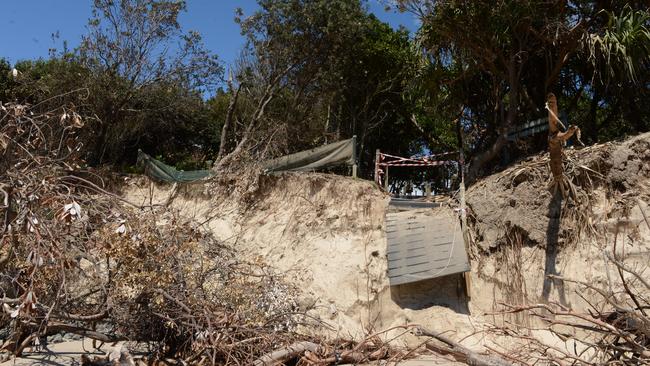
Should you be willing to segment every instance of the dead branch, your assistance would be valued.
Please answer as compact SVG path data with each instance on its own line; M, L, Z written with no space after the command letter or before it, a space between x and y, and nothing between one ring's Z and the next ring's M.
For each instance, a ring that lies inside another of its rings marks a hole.
M235 90L233 84L233 80L232 73L230 73L227 83L230 94L230 98L227 109L226 116L222 129L220 139L220 144L218 154L216 160L217 162L221 160L224 156L226 151L226 146L228 142L228 136L230 132L231 127L233 123L233 118L242 86L240 82Z
M267 366L281 364L291 359L295 358L299 355L307 351L314 353L318 351L319 346L314 343L306 341L294 343L285 347L280 348L270 353L263 355L253 362L253 366Z
M611 254L607 253L605 253L605 254L609 260L613 263L619 268L624 271L631 274L641 282L646 288L650 290L650 283L640 274L637 271L633 270L628 267L623 263L615 259L614 258Z
M459 343L454 341L440 333L434 332L422 327L418 327L417 333L433 338L445 344L450 347L444 351L453 356L458 360L473 366L511 366L511 363L499 357L488 355L483 355L469 349ZM437 351L441 350L439 346L431 345L432 348Z

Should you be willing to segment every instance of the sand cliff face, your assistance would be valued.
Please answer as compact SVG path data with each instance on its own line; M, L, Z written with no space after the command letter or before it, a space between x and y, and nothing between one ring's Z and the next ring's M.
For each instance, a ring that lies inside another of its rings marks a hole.
M632 264L643 264L650 260L650 231L643 217L650 201L650 134L644 134L623 142L597 145L578 150L566 150L565 168L577 191L577 199L565 199L551 194L546 188L549 179L548 166L548 155L544 154L530 158L479 182L468 190L468 195L475 261L479 263L476 275L494 288L495 301L524 302L532 303L554 301L580 309L584 303L574 286L546 279L545 275L556 275L603 285L608 275L603 252L613 252L616 241L616 252Z
M525 323L533 321L523 315L485 316L501 303L518 304L544 302L557 302L579 310L586 305L578 286L566 282L549 280L546 275L551 274L604 285L610 270L603 259L603 253L612 251L615 237L618 252L633 264L647 264L650 260L650 230L643 218L643 212L650 213L650 134L645 134L621 143L601 145L567 153L567 170L579 193L577 201L555 199L545 187L549 178L547 155L536 156L480 181L467 191L470 216L472 279L470 300L464 294L461 277L455 275L390 288L386 274L386 243L384 221L389 199L370 182L332 175L306 173L256 177L244 183L235 179L189 185L180 189L170 205L234 249L242 260L259 262L266 270L280 273L301 291L296 307L309 310L314 327L303 329L329 335L359 337L365 333L416 322L439 331L454 331L458 339L468 336L465 345L478 348L495 340L480 333L490 324ZM140 203L167 202L171 187L150 187L146 181L136 181L127 187L124 197ZM387 336L396 336L400 331L396 330ZM414 339L403 337L406 342Z

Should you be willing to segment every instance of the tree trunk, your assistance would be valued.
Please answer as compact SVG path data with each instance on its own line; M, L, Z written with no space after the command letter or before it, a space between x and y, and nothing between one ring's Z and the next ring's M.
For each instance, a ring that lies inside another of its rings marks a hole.
M568 127L567 132L562 132L559 127L561 123L557 116L558 114L557 99L553 93L549 93L547 100L549 131L548 141L550 160L550 167L553 179L549 188L552 188L553 194L559 189L564 199L570 195L576 200L576 195L572 184L564 174L563 165L563 147L566 141L574 134L580 130L574 125Z
M519 73L516 66L516 61L514 57L511 57L508 73L509 83L510 89L508 93L509 105L508 111L506 117L502 120L497 132L498 132L496 141L486 150L478 154L471 160L469 168L467 172L466 182L469 187L480 175L484 166L498 156L502 149L507 145L508 141L507 137L509 129L514 125L517 116L519 100Z
M242 138L238 143L232 152L224 156L214 165L213 170L218 171L228 165L235 159L240 156L248 144L252 134L256 127L259 121L264 115L266 107L271 100L273 99L274 95L273 85L269 85L266 89L265 93L259 102L257 108L254 113L244 132Z
M331 114L331 100L329 100L328 102L327 111L327 115L324 130L325 144L329 143L328 142L328 133L330 128Z
M108 125L108 119L100 122L99 130L97 136L90 161L91 164L98 166L103 163L103 158L106 148L107 143Z
M220 145L219 150L216 161L220 161L224 157L227 143L227 137L229 133L233 118L238 98L241 88L241 83L237 88L233 95L232 79L228 81L229 89L231 92L231 98L227 109L226 118L222 127L220 139Z
M218 171L231 163L235 159L239 157L245 148L247 148L252 135L259 122L265 114L266 108L271 101L272 101L280 87L279 85L281 80L296 64L292 64L278 73L268 81L265 86L264 91L250 120L247 125L241 140L237 144L234 150L217 161L213 167L213 171Z
M589 116L587 122L587 130L586 132L587 136L587 140L592 143L597 142L598 134L597 114L598 106L600 99L599 91L597 87L593 87L593 96L591 102Z

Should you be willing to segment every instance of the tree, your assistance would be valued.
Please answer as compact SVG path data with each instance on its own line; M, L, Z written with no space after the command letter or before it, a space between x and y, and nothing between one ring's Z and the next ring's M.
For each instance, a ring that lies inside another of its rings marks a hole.
M330 108L340 111L326 127L335 130L336 135L342 134L347 137L357 135L359 143L360 165L365 172L371 172L376 148L380 148L386 152L400 154L418 153L426 143L417 128L410 120L415 108L414 103L418 100L408 98L412 81L416 77L421 65L421 58L417 50L413 45L406 30L395 30L372 15L367 15L364 20L360 38L346 54L346 63L342 65L340 82L331 100Z
M419 36L434 68L431 81L432 95L446 95L450 115L462 105L464 125L470 137L468 146L472 155L469 178L476 178L487 165L497 157L508 143L508 132L524 120L541 117L547 92L554 90L561 91L560 96L577 97L585 88L569 68L583 53L591 35L603 31L607 20L602 10L614 10L621 6L615 3L559 1L553 6L537 1L506 1L500 2L472 1L399 0L401 10L409 10L419 15L423 23Z
M592 62L595 70L604 69L605 77L617 80L626 79L636 82L640 72L647 71L647 62L650 57L650 14L647 10L635 10L627 3L618 14L612 11L603 11L607 18L607 25L599 32L590 33L585 36L585 46L588 50L588 57Z
M247 149L249 144L258 138L266 141L262 150L287 150L287 142L291 142L292 147L299 149L313 143L323 129L314 129L314 119L318 120L323 110L323 96L331 91L332 85L331 80L338 80L341 59L355 38L359 28L358 21L363 14L360 2L356 0L323 1L319 0L302 1L296 0L259 0L260 10L245 19L240 11L237 19L247 40L247 45L236 67L234 80L229 78L229 92L232 104L222 130L222 143L219 156L222 165ZM226 153L226 144L234 126L233 120L241 121L243 127L235 133L237 142L232 151Z
M12 69L10 63L6 60L0 57L0 102L6 102L12 99L12 90L15 86L15 82L11 74Z
M249 144L247 151L276 155L289 153L357 135L362 166L371 167L375 148L382 147L398 153L412 149L416 128L409 122L412 100L403 97L419 66L420 58L406 31L397 31L368 14L363 2L356 0L261 0L259 11L247 17L239 16L242 32L247 38L248 44L234 71L229 86L230 105L222 134L222 156L243 150L244 144ZM233 138L237 143L229 145Z
M174 111L184 110L189 100L200 101L202 93L215 86L222 76L222 69L216 57L203 48L200 35L195 32L184 33L178 21L178 15L186 9L184 1L158 0L94 0L93 15L88 24L89 32L83 39L78 52L78 61L92 72L92 81L88 87L95 102L95 110L100 121L97 126L97 138L94 151L91 155L91 162L100 163L108 159L112 161L124 159L124 143L137 142L138 136L151 127L151 113L166 116L162 119L168 124L173 124ZM156 98L162 96L170 96L163 99L165 104L158 104Z
M590 100L585 119L587 138L591 141L597 141L599 137L606 139L637 131L646 131L650 129L650 113L646 101L650 97L647 86L649 82L648 63L650 56L650 13L646 10L635 10L626 4L620 11L603 11L606 21L605 26L586 35L583 46L584 50L577 71L591 91ZM599 124L598 108L601 104L607 106L605 116Z

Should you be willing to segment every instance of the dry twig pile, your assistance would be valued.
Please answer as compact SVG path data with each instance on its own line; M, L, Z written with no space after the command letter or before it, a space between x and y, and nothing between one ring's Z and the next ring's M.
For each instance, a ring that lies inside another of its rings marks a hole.
M232 251L163 205L137 206L107 191L105 181L93 171L85 168L82 158L84 125L82 116L64 108L43 112L34 107L8 103L0 108L0 164L3 172L0 176L0 300L1 304L0 327L7 334L1 347L4 352L19 356L27 347L39 346L50 334L73 333L103 342L128 341L144 342L151 347L150 360L174 359L194 364L250 364L262 356L276 360L302 359L301 364L329 364L338 362L340 357L361 361L394 356L395 352L375 337L359 343L347 342L333 347L319 340L309 339L316 346L281 355L272 352L300 340L296 330L307 318L298 310L294 299L295 289L281 281L262 263L242 263L235 260Z

